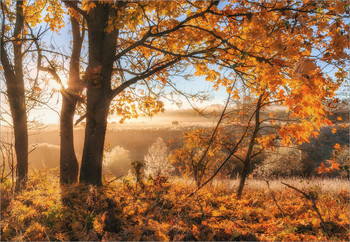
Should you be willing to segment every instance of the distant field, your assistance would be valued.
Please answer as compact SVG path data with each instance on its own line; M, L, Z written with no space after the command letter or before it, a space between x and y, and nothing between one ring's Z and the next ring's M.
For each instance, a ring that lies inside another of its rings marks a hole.
M152 118L142 118L131 121L127 121L123 124L110 120L107 128L107 132L105 142L107 152L118 146L129 152L129 156L131 160L143 160L150 146L160 137L166 142L171 150L181 147L182 143L182 135L184 131L199 128L209 128L216 125L217 117L212 115L200 116L193 110L170 110L163 113L159 114ZM319 167L320 163L331 157L334 144L338 143L342 145L349 143L349 112L341 111L329 117L336 123L337 133L333 134L332 131L333 127L325 127L321 129L321 133L318 139L312 139L310 143L303 144L301 147L308 151L315 167ZM29 130L29 143L34 150L29 156L29 162L32 167L41 168L45 167L50 168L58 167L59 161L59 125L49 125L41 129ZM84 122L75 127L74 131L75 137L74 144L78 159L82 157L84 134ZM1 139L9 141L13 138L8 127L1 126ZM286 115L286 108L274 107L271 111L282 117ZM220 113L220 106L216 106L206 110L206 114L212 114L213 110L216 109L216 116ZM340 128L341 124L346 124L346 128ZM342 121L337 120L338 116L342 117ZM176 120L176 124L172 123ZM170 144L169 140L173 140Z

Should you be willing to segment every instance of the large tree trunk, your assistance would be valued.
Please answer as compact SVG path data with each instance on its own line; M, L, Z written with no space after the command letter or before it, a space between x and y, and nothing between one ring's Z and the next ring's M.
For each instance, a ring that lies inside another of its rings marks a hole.
M71 16L72 31L73 35L73 45L70 66L68 86L67 90L62 91L62 106L60 120L60 180L61 184L71 184L77 182L78 179L79 167L74 148L73 122L76 106L78 99L78 93L82 91L83 87L80 78L80 72L79 70L80 66L79 62L83 38L80 34L80 25L78 20Z
M4 68L4 72L7 88L8 97L13 123L15 139L15 150L17 161L16 178L17 176L16 189L18 191L24 187L27 180L28 172L28 141L27 118L25 96L23 69L23 63L22 44L21 40L12 42L14 43L14 66L12 66L5 48L3 38L1 38L1 62ZM15 38L21 38L21 34L24 26L23 7L23 1L17 1L16 8L16 22L14 30L14 34Z
M112 96L111 83L111 78L116 49L116 43L118 31L114 30L106 33L105 29L109 18L116 15L116 10L112 8L110 4L96 3L96 7L90 10L87 17L89 44L89 65L84 80L88 88L87 95L87 110L86 125L84 145L80 176L80 182L96 185L101 185L102 169L102 162L107 121L108 111Z
M24 85L22 81L17 79L11 80L7 80L7 86L8 96L13 123L14 132L15 138L15 146L14 144L17 160L17 165L16 174L17 178L16 185L16 190L19 191L24 187L27 180L28 172L28 141L27 118L26 107L24 93Z
M101 93L101 90L88 90L88 100L87 117L84 146L81 168L80 177L80 182L84 182L90 184L97 185L101 185L102 171L102 160L103 156L104 144L107 122L107 118L109 106L110 101Z

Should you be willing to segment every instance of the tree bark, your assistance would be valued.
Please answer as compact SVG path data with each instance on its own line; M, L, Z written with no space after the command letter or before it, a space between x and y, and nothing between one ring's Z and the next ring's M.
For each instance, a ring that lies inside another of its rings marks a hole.
M244 161L243 168L242 172L240 176L240 180L239 185L237 191L237 197L240 198L241 198L245 184L246 179L249 174L250 170L250 159L247 159Z
M60 184L71 184L77 182L78 180L79 167L74 148L73 120L78 99L77 95L82 91L83 87L80 78L80 56L83 37L80 33L80 26L79 22L75 17L71 17L72 30L73 36L73 45L70 66L68 86L69 93L66 89L62 91L62 106L60 120Z
M14 66L12 66L5 48L3 38L1 38L1 62L4 68L5 82L6 80L8 98L12 117L15 139L15 149L17 160L16 179L16 191L20 190L25 186L28 175L28 141L27 118L24 83L23 66L22 41L14 41ZM14 36L16 39L21 37L24 24L23 9L23 1L17 1L16 6L16 22L14 30Z
M80 176L80 182L96 185L102 185L102 162L107 121L108 111L112 96L111 81L111 77L113 69L113 65L116 52L116 42L119 31L115 30L109 32L105 31L108 19L113 16L116 16L116 10L110 4L96 3L96 7L90 10L87 19L89 43L89 63L85 79L85 83L88 89L87 94L87 108L86 125L84 145Z
M243 169L240 178L240 182L237 191L237 197L240 199L242 196L242 194L246 179L249 174L251 170L250 168L251 164L251 159L254 146L259 131L260 125L260 112L262 100L264 94L261 94L258 100L256 105L255 116L255 125L253 133L251 137L246 155L246 156L243 163Z
M102 164L104 145L105 136L107 124L107 118L109 107L110 100L105 97L101 94L101 90L88 90L88 96L86 126L85 134L84 147L81 167L80 176L80 182L82 182L99 186L102 185Z
M72 98L67 97L63 95L61 114L60 119L60 184L71 184L77 182L78 177L79 167L74 148L73 123L74 114L75 114L76 103L77 101Z

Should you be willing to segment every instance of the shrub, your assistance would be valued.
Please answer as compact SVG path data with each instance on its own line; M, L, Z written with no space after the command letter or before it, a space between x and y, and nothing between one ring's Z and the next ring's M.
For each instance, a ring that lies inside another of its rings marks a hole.
M161 137L158 137L155 143L149 148L148 152L145 156L144 158L145 162L145 173L148 177L150 175L154 176L160 173L167 176L171 174L174 170L174 168L170 163L168 159L170 152L169 148L166 144Z
M310 165L308 161L304 156L301 150L285 147L280 147L275 149L274 153L267 153L266 156L261 165L257 166L253 173L254 176L261 177L276 177L274 178L280 177L301 176L306 175L310 169L309 167Z

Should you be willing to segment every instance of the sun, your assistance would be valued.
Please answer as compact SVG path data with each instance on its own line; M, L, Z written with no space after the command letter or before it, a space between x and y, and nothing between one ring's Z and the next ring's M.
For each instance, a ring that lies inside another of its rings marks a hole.
M61 78L62 84L62 85L56 81L54 80L50 81L49 84L49 89L51 89L53 91L58 91L62 89L63 88L66 88L67 81L66 80ZM63 87L62 86L63 84Z

